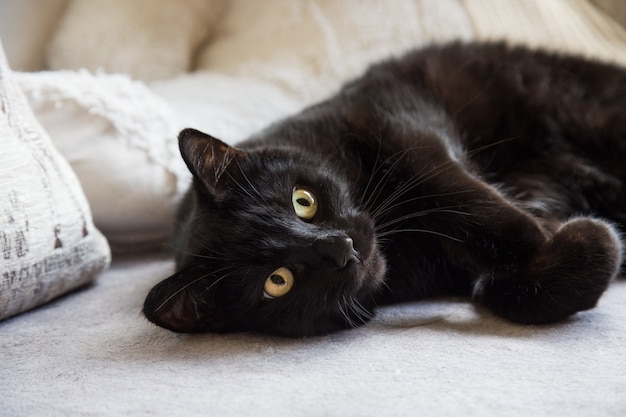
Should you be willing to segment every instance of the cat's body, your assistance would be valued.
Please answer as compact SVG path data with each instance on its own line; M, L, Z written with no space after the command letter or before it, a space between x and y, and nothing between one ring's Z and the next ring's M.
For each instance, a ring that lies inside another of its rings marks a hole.
M336 96L272 126L233 149L200 132L185 130L180 135L181 152L196 179L180 210L177 227L178 272L151 290L143 310L154 323L176 331L257 331L294 336L324 333L365 323L378 304L410 300L441 294L465 294L509 320L526 323L549 323L594 306L612 278L619 272L622 249L618 232L626 227L626 162L626 71L617 67L496 44L454 44L417 51L372 67L364 76L346 85Z

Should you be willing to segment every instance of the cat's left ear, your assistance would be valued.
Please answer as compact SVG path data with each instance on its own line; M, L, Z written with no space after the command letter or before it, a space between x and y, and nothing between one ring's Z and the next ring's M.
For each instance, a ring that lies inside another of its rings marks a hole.
M179 135L179 146L182 157L195 178L199 180L211 194L216 195L222 194L225 183L224 179L226 175L228 167L234 162L245 157L244 152L226 144L220 140L194 129L184 129Z
M147 296L144 305L143 312L147 319L157 325L176 332L190 333L207 332L225 332L228 321L224 311L220 305L215 289L203 276L206 272L197 266L179 271L153 287Z

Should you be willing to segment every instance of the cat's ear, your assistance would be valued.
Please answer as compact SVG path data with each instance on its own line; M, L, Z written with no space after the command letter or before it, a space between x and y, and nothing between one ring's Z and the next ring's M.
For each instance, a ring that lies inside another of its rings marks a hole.
M243 151L237 149L226 144L220 140L197 130L191 129L184 129L179 135L179 146L182 157L195 178L200 181L209 192L214 195L218 195L222 194L225 183L224 178L227 177L227 170L232 163L238 159L243 159L245 155Z
M143 312L147 319L157 325L176 332L188 333L209 332L225 332L228 323L223 310L219 305L215 290L204 276L207 272L198 267L192 267L177 272L152 288L145 300Z

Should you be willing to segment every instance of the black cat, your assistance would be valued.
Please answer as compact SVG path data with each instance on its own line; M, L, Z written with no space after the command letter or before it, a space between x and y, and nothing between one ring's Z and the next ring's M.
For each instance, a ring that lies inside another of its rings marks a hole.
M178 272L153 288L145 302L144 313L153 323L180 332L256 331L291 336L322 334L363 324L373 316L376 305L444 294L465 294L504 318L520 323L550 323L594 306L620 268L622 249L619 233L626 225L626 70L615 66L499 44L452 44L422 49L371 67L364 76L346 85L336 96L270 127L234 148L198 131L186 129L179 136L181 152L195 180L179 211L175 240Z

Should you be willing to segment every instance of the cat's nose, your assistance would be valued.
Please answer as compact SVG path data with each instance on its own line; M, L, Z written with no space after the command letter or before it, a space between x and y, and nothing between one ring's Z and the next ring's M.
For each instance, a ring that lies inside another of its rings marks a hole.
M315 250L324 258L330 261L338 268L343 268L350 262L355 262L359 261L359 254L354 248L354 243L352 238L348 237L333 237L317 240L313 245Z

